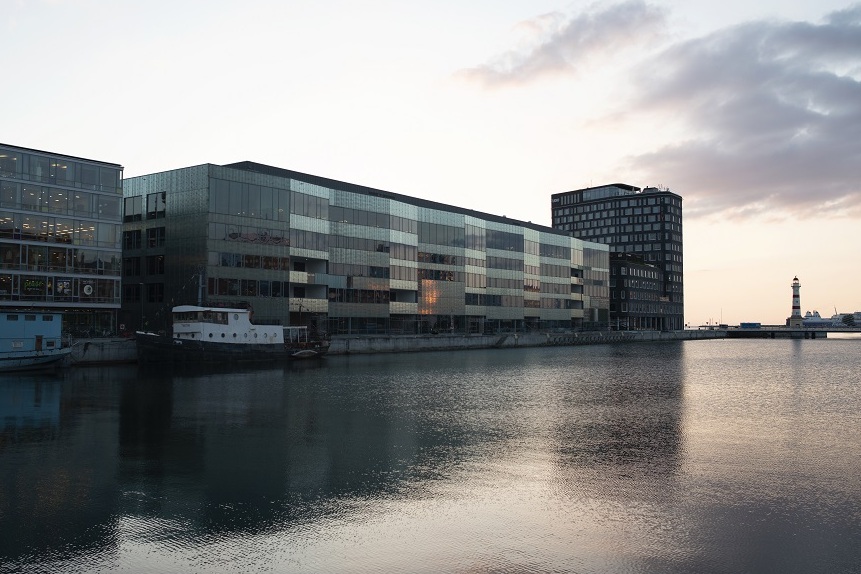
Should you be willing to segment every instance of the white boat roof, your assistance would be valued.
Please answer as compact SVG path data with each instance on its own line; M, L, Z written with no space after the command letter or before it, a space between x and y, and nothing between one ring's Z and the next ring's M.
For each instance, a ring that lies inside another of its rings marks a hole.
M183 305L174 307L173 306L172 313L180 313L200 311L213 311L220 312L243 313L248 313L249 309L219 307L205 307L190 305Z

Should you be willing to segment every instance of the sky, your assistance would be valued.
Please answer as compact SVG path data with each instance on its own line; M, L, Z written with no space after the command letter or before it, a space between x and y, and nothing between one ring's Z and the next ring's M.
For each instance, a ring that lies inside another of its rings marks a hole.
M465 1L323 0L0 0L0 49L6 55L0 99L0 142L122 164L128 177L205 163L221 164L249 160L550 226L550 194L609 183L666 187L683 197L685 310L687 324L757 322L782 325L791 311L791 279L800 278L802 310L829 315L861 308L861 3L802 0L624 0L620 1L480 0Z

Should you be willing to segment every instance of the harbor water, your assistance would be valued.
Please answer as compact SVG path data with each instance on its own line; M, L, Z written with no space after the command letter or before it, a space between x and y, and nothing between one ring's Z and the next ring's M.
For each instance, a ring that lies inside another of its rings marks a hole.
M57 375L0 375L0 572L238 572L381 573L385 572L768 573L861 573L861 339L821 340L714 340L337 357L246 371L174 372L132 366L72 369Z

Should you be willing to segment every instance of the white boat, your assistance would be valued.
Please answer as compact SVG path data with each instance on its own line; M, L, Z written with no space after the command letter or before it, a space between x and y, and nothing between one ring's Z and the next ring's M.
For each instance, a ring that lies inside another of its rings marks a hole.
M62 314L32 311L1 311L0 316L0 372L35 370L58 367L72 350L62 345Z
M251 322L252 313L250 309L210 307L183 305L172 309L172 335L136 331L136 338L139 362L145 363L160 362L195 362L210 363L257 362L277 360L283 358L298 359L322 357L328 349L328 342L311 340L305 327L285 327L278 325L257 325Z

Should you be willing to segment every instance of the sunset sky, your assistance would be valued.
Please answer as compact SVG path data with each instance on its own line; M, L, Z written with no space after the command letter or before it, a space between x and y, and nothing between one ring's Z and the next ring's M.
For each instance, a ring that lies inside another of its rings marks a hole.
M790 312L792 276L801 280L802 311L818 309L822 315L861 310L861 5L827 0L554 2L546 0L396 1L217 0L0 0L0 47L5 55L0 142L123 164L126 177L199 164L250 160L523 220L550 225L550 194L606 183L667 187L684 198L684 247L686 322L783 323Z

